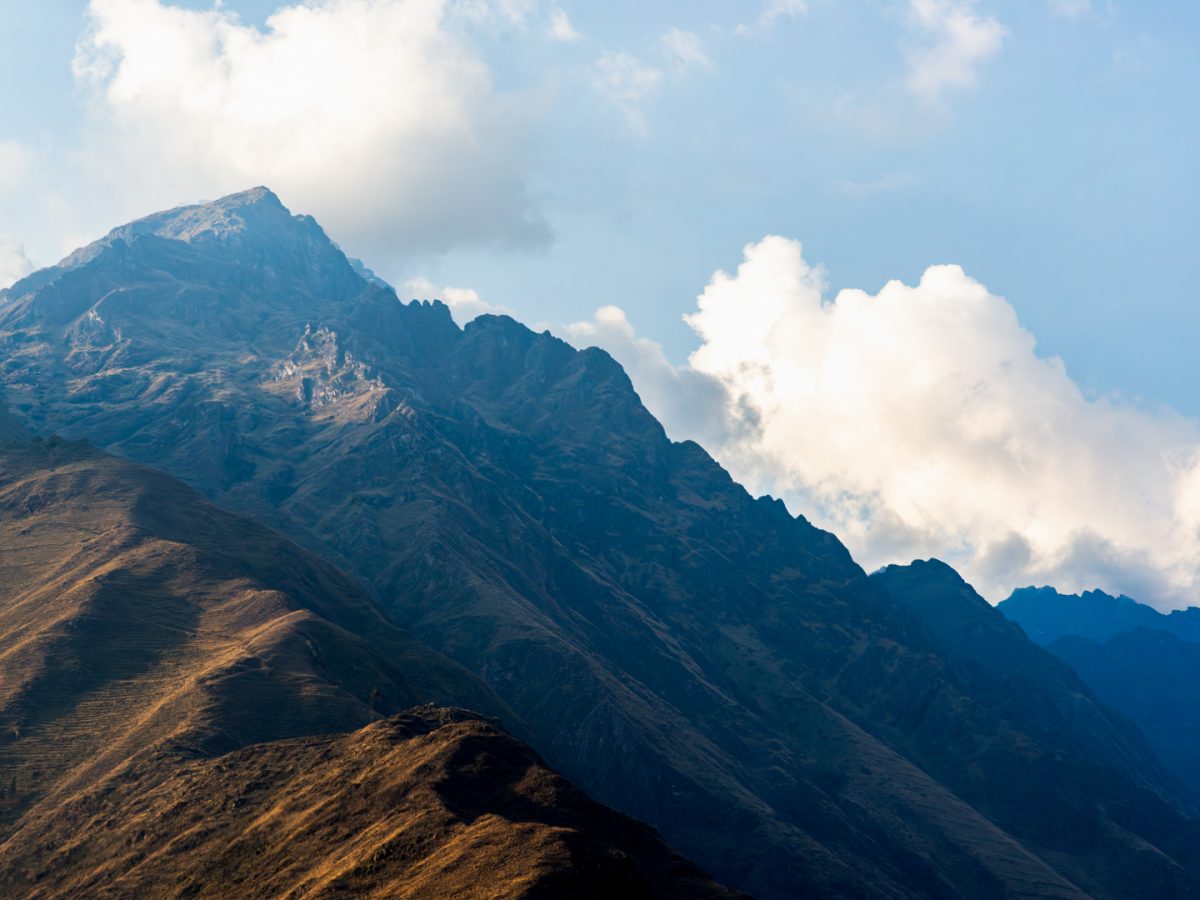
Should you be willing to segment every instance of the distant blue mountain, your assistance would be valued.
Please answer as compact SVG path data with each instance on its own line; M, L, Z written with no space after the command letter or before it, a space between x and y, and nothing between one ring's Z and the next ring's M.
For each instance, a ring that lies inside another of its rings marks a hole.
M1167 631L1140 628L1118 635L1103 643L1077 636L1062 636L1046 648L1072 667L1097 696L1137 724L1162 762L1196 794L1200 797L1200 643L1186 641Z
M1158 758L1196 795L1200 797L1200 609L1194 607L1165 614L1125 596L1113 596L1097 590L1078 595L1063 595L1051 587L1019 589L998 606L1002 613L1025 630L1028 636L1072 667L1097 697L1131 719L1142 731Z
M1191 608L1164 614L1127 596L1115 596L1096 590L1077 595L1063 594L1051 587L1028 587L1017 590L998 607L1008 619L1019 624L1031 640L1045 646L1066 635L1088 638L1102 643L1118 635L1143 628L1168 632L1186 641L1200 642L1200 608Z

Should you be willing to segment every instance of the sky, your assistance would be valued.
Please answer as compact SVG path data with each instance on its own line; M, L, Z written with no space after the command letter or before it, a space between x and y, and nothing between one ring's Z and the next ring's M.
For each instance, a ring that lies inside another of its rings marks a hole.
M495 310L616 355L673 438L697 438L751 490L783 496L791 510L839 533L865 567L935 555L954 563L993 602L1025 583L1122 591L1164 608L1200 602L1200 315L1196 212L1200 195L1200 6L1175 0L608 0L228 0L220 4L155 0L0 0L0 287L136 216L265 183L408 296L445 298L460 319Z

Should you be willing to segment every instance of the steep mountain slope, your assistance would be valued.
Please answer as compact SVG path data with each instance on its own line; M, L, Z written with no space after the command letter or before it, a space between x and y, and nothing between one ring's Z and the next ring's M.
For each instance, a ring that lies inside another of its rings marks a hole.
M1051 587L1019 589L997 607L1051 653L1065 661L1103 701L1128 716L1141 729L1157 756L1196 796L1200 796L1200 609L1194 607L1165 614L1125 596L1115 597L1098 590L1078 595L1063 595Z
M4 896L220 895L235 876L246 895L325 896L344 882L355 890L393 895L403 886L472 884L476 895L525 895L597 878L652 896L724 895L709 880L673 855L650 830L592 804L543 767L529 751L473 714L449 714L433 709L343 738L278 743L282 739L359 728L387 713L429 701L464 704L520 721L467 671L423 646L388 622L346 576L258 524L224 513L166 475L57 439L7 444L0 451L0 889ZM262 822L290 827L286 841Z
M1064 595L1050 587L1034 588L1030 587L1017 590L997 606L1005 616L1020 625L1033 641L1046 646L1064 635L1072 635L1104 642L1117 635L1143 627L1171 633L1186 641L1200 642L1200 608L1177 610L1164 614L1127 596L1115 597L1098 590L1085 592L1081 595Z
M1061 636L1046 648L1071 666L1100 698L1129 717L1142 731L1158 756L1195 794L1200 795L1200 644L1184 641L1169 632L1141 628L1115 636L1103 643L1076 636Z
M983 599L949 566L937 560L917 561L907 566L889 566L870 577L893 599L919 616L945 655L955 660L974 697L989 697L988 706L1005 710L1005 715L1046 748L1060 748L1071 757L1092 757L1140 779L1150 790L1170 781L1143 736L1122 716L1100 703L1072 669L1051 653L1029 641L1021 629ZM1185 792L1178 786L1171 791L1177 797Z
M6 888L29 897L316 897L320 896L509 898L579 896L649 898L734 897L666 848L654 832L592 802L544 766L529 749L472 714L425 708L387 719L347 735L302 738L257 745L214 759L189 759L170 769L156 760L139 760L116 783L82 792L55 809L44 809L2 852L14 861Z
M839 542L769 499L754 500L694 443L673 444L641 404L621 368L599 350L578 351L503 317L483 317L460 331L442 304L402 304L385 288L362 280L310 219L294 218L262 189L136 222L0 295L0 385L26 425L88 438L122 455L164 467L232 508L259 516L363 576L395 621L476 673L520 715L538 750L596 797L659 827L673 844L731 883L768 896L969 897L1176 896L1200 893L1200 834L1163 799L1188 802L1119 720L1090 719L1098 752L1081 748L1054 703L1032 722L1017 697L984 686L919 618L863 574Z

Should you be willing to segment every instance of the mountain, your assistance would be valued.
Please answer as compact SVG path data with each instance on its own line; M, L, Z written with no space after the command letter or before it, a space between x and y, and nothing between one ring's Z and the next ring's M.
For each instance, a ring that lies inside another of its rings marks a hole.
M1200 643L1187 642L1168 632L1145 628L1115 635L1103 643L1086 638L1068 635L1057 638L1047 649L1070 665L1100 698L1129 717L1142 731L1160 759L1195 793L1200 794Z
M51 440L7 443L0 451L0 891L6 896L228 896L229 885L243 884L239 896L420 891L426 886L478 896L527 895L600 883L628 896L730 896L665 847L652 830L596 805L549 770L529 749L478 715L428 707L379 722L381 716L421 703L462 701L520 724L509 708L464 669L420 644L388 622L349 578L262 526L219 510L167 475L104 455L84 444Z
M1072 668L1054 652L1031 643L1021 629L983 599L949 566L937 560L915 562L908 566L889 566L871 576L895 601L916 613L937 641L941 652L956 661L975 698L988 698L988 706L1004 710L1004 715L1045 748L1058 748L1071 758L1093 758L1127 774L1142 775L1142 785L1154 790L1165 778L1152 746L1123 715L1115 714L1105 693L1097 690L1102 702ZM1171 789L1176 796L1187 791L1181 785Z
M1118 715L1105 713L1035 653L1037 677L1008 681L959 651L890 586L867 578L838 540L768 498L753 498L693 442L673 443L642 405L623 370L601 350L578 350L505 317L483 316L459 330L442 303L402 303L383 285L363 279L310 218L292 216L272 193L259 189L203 206L170 211L124 227L0 295L0 389L24 428L86 439L120 456L166 469L229 509L261 519L361 579L393 622L467 669L505 704L543 758L599 800L658 827L671 844L730 884L761 896L952 897L1200 896L1200 838L1186 791L1149 756L1139 735ZM1010 629L1008 652L1021 656L1036 650ZM977 602L961 591L945 598L951 609Z
M1100 699L1129 718L1141 729L1157 757L1186 785L1194 796L1200 796L1200 609L1194 607L1163 614L1126 596L1114 597L1096 589L1079 595L1063 595L1051 587L1019 589L997 607L1046 649L1071 667Z
M426 707L374 723L350 734L302 738L256 745L213 759L189 759L170 769L155 760L132 765L115 784L79 793L55 809L43 811L3 850L18 871L9 888L43 897L170 896L209 897L353 896L498 898L503 897L598 896L641 898L734 898L666 848L656 833L594 803L551 771L526 747L472 714Z
M1117 635L1143 628L1169 632L1187 641L1200 642L1200 607L1174 611L1165 615L1124 595L1116 597L1095 589L1079 595L1063 594L1051 587L1017 589L997 606L1009 619L1020 625L1033 641L1046 646L1066 634L1104 642Z

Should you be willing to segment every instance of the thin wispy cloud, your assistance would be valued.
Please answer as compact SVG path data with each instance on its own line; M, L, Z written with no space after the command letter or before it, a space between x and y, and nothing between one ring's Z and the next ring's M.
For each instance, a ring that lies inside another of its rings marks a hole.
M746 37L762 36L770 32L778 25L786 21L808 15L808 4L803 0L765 0L758 16L754 21L737 25L735 31L739 36Z
M976 84L980 67L999 52L1008 30L996 19L982 14L973 0L909 0L909 21L914 35L908 49L909 71L906 83L909 90L925 100L936 101L948 90L970 88Z
M551 10L547 32L552 40L562 43L571 43L579 41L582 36L573 26L566 12L558 8Z
M641 135L646 133L645 105L659 92L663 73L656 68L643 62L631 54L617 51L604 53L594 65L592 80L595 89L621 112L630 128Z
M1049 5L1052 13L1058 16L1071 19L1077 19L1089 14L1092 10L1091 0L1049 0Z
M691 68L711 68L711 61L701 40L696 34L676 28L670 28L660 39L668 60L668 64L676 71L682 71Z

